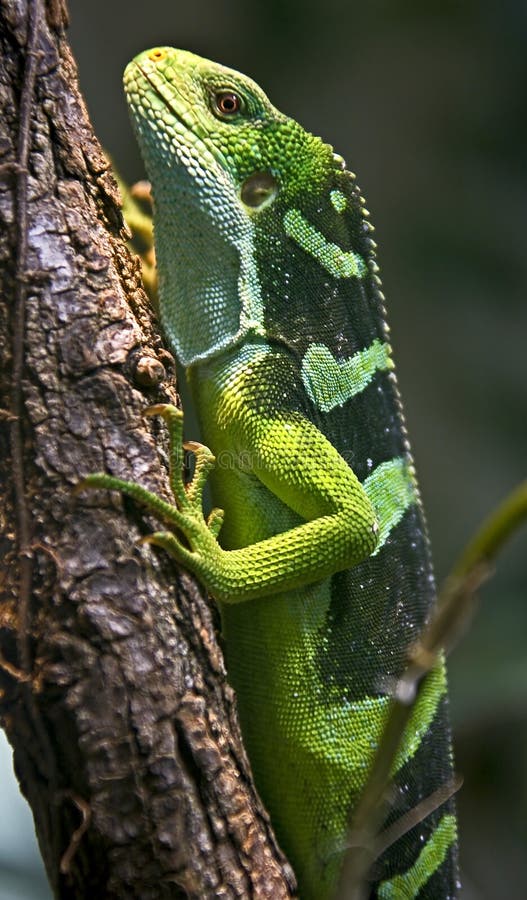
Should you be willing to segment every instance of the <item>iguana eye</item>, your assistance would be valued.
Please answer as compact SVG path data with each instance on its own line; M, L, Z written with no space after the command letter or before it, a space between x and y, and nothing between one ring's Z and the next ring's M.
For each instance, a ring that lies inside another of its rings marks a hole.
M243 105L242 98L235 92L231 90L218 90L213 97L213 110L218 113L223 117L228 117L236 114L242 109Z

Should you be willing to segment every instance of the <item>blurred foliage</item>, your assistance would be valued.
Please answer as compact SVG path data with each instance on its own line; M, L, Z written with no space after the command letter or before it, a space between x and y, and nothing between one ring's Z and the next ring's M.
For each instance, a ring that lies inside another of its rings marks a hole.
M525 406L527 358L526 249L527 170L525 164L527 89L527 4L521 0L428 0L370 0L366 3L338 0L201 0L200 4L131 0L70 0L71 37L83 87L97 131L128 182L144 176L127 120L120 84L123 67L136 52L156 44L179 45L244 71L260 82L277 105L333 144L357 173L375 224L399 377L439 574L443 576L478 523L526 473L527 421ZM465 900L518 900L527 896L527 776L527 557L523 532L500 559L498 575L482 590L482 605L469 632L449 660L457 765L466 780L459 798Z

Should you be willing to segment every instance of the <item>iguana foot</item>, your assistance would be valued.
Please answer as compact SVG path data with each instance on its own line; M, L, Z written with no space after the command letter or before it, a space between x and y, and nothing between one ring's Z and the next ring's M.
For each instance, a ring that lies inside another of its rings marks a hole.
M223 520L223 510L214 508L206 519L202 507L203 491L207 478L215 463L215 458L209 448L197 442L183 442L183 412L171 404L158 404L144 410L147 416L161 415L167 424L169 435L169 478L171 490L175 503L168 503L156 494L138 484L103 473L93 473L86 476L76 488L76 492L86 489L100 489L114 490L126 495L145 506L155 517L168 526L169 530L155 532L141 541L160 546L182 563L196 571L196 564L206 547L210 548L211 538L215 545ZM193 476L189 482L184 481L184 450L192 452L195 459L195 468Z

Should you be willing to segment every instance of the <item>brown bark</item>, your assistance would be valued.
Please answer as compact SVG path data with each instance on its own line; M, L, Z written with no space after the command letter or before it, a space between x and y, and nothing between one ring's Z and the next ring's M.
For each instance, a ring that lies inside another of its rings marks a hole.
M168 496L166 474L157 449L165 439L158 421L145 422L141 411L152 402L176 398L169 356L164 353L141 288L138 264L126 249L115 181L91 129L78 89L75 68L65 37L66 11L59 0L0 0L0 221L0 271L0 410L1 555L4 560L0 580L0 716L13 747L21 786L32 807L40 845L56 898L289 897L293 877L274 840L267 817L254 791L208 603L190 576L178 575L169 559L136 541L153 526L139 508L105 492L74 494L71 488L88 472L102 470L134 480Z

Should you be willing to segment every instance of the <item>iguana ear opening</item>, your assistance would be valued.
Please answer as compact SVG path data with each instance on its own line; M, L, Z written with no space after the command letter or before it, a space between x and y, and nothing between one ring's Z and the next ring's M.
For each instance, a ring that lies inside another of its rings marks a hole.
M247 206L253 209L259 209L273 201L278 193L279 187L277 180L270 171L254 172L242 183L240 195L242 202Z

